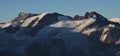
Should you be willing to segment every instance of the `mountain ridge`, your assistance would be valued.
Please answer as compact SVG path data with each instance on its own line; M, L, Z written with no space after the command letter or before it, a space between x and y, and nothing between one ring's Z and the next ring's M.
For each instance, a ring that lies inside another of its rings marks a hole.
M109 21L108 19L96 12L86 12L84 16L80 16L78 15L72 18L72 17L65 15L64 15L57 13L42 13L38 14L26 13L21 12L16 18L8 23L4 23L0 24L0 47L0 55L5 56L119 56L120 54L120 24L116 22Z

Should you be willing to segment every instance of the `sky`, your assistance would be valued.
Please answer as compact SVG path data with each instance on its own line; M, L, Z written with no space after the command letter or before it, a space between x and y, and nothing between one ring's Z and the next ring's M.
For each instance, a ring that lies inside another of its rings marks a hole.
M57 12L62 14L71 16L78 15L83 15L86 13L84 12L90 11L88 12L95 11L107 18L120 17L120 0L0 0L0 22L8 22L14 19L20 12L33 13L50 13Z

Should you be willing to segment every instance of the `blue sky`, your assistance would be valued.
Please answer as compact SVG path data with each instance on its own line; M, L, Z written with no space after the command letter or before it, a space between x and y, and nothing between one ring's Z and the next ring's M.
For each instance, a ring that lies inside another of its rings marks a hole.
M9 21L13 19L17 16L19 12L23 12L36 13L48 13L57 12L67 15L73 16L77 14L80 15L84 15L85 12L90 11L96 11L101 14L108 18L115 17L120 17L120 0L0 0L0 22L5 22Z

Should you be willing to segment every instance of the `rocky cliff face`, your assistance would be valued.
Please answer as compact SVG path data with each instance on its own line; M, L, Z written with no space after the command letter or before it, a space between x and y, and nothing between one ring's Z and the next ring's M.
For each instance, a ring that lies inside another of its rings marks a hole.
M106 18L96 12L88 12L84 15L86 16L81 16L77 15L73 18L72 18L69 16L64 15L57 13L44 13L38 14L24 13L20 13L15 19L8 23L4 23L0 24L0 55L3 56L120 56L120 24L115 22L110 21Z

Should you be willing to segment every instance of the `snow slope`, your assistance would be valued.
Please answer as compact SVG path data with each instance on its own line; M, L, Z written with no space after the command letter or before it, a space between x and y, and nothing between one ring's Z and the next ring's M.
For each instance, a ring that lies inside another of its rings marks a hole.
M120 18L109 18L111 19L107 19L111 21L120 23Z
M3 24L0 24L0 28L5 28L11 25L11 22Z
M33 26L34 27L39 21L41 19L47 14L45 13L41 14L40 15L32 17L26 20L25 21L21 26L25 27L29 25L36 17L40 18L39 19Z

